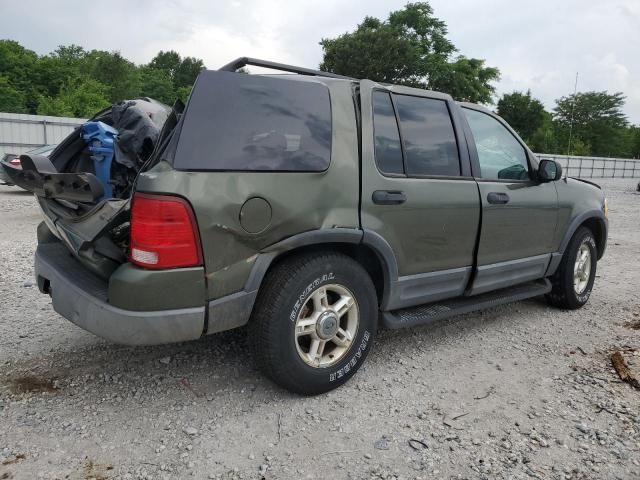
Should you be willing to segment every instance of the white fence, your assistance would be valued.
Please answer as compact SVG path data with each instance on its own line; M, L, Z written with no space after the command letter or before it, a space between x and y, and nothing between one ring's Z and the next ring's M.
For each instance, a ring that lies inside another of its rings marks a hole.
M77 118L5 113L0 113L0 159L7 153L20 154L38 147L49 144L57 144L86 120ZM596 157L585 157L539 154L538 158L552 159L557 161L561 164L565 175L586 178L635 178L640 177L640 160Z
M7 153L19 154L49 144L57 144L70 134L73 130L87 120L73 118L7 113L0 113L0 159Z
M583 157L558 155L536 154L541 159L552 159L560 163L563 168L563 174L568 176L586 178L635 178L640 177L640 160L596 157Z

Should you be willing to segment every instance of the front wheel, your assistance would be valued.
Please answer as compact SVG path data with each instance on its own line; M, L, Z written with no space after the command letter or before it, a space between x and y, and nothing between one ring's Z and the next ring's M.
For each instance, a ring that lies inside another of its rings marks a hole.
M552 290L546 297L549 303L560 308L571 309L578 309L588 302L593 286L596 274L597 252L596 242L590 230L581 226L575 233L568 245L557 271L551 278L552 284Z
M369 276L362 266L348 256L336 253L324 253L293 257L276 266L268 275L261 289L252 314L249 336L259 368L276 383L293 392L308 395L319 394L333 389L346 382L360 368L372 346L377 326L377 299L374 286Z

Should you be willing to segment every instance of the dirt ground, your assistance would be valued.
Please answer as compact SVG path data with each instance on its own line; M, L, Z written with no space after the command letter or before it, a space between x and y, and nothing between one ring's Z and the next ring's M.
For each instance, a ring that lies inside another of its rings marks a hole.
M635 479L640 478L640 391L618 379L607 356L615 349L621 350L629 366L640 375L640 330L631 328L640 322L640 193L635 192L636 180L601 180L609 198L611 223L607 253L599 266L594 292L587 306L578 311L558 311L537 299L467 315L436 325L406 330L381 332L365 365L348 384L331 393L311 398L296 397L274 386L253 369L242 329L183 344L135 348L112 345L82 330L54 313L48 296L39 293L33 279L32 259L39 216L33 197L14 188L0 187L0 479L91 479L222 478L226 479L371 478Z

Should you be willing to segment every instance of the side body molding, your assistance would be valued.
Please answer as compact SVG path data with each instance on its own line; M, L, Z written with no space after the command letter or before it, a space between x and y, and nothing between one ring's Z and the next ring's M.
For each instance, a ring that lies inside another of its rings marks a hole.
M276 257L283 253L300 247L335 243L348 244L361 244L374 252L380 262L383 276L383 286L380 310L387 311L435 301L461 295L468 282L471 272L471 266L461 268L400 277L396 257L389 243L378 233L365 229L334 228L306 232L286 239L273 245L259 254L244 288L245 293L257 293L269 267Z
M301 247L334 243L351 244L358 244L362 241L363 231L353 228L330 228L309 231L289 237L272 245L257 255L249 276L242 290L218 299L209 301L207 310L206 335L242 326L248 323L261 284L272 262L278 255Z
M373 231L365 229L363 234L362 243L372 249L376 254L382 265L383 277L384 283L382 299L380 307L381 310L387 310L393 296L394 290L394 286L397 282L398 278L398 269L396 257L389 243L380 235Z
M353 228L329 228L309 231L289 237L270 246L258 255L255 262L249 277L245 285L244 290L250 292L258 290L267 271L272 262L278 255L301 247L334 243L338 243L357 244L361 242L363 235L361 230Z
M244 288L244 292L257 292L269 267L275 258L281 254L294 249L307 246L336 243L349 244L362 244L371 249L377 256L382 266L384 284L381 308L386 309L398 280L398 267L394 252L386 240L378 234L373 231L348 228L333 228L309 231L288 238L269 247L258 255Z

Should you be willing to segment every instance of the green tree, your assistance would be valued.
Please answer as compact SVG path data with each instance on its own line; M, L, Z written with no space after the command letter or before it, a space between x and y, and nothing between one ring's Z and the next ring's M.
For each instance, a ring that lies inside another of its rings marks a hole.
M577 154L575 145L578 145L578 141L589 146L590 154L596 156L624 156L628 149L628 141L625 131L628 125L627 119L622 110L625 103L625 97L621 92L610 94L605 91L591 91L568 96L558 99L553 115L558 130L559 144L571 154ZM569 148L569 139L571 135L571 145Z
M148 96L169 104L173 103L177 98L186 99L198 74L205 68L202 60L192 57L182 57L175 51L159 52L148 65L137 66L116 51L87 50L77 45L60 46L49 54L40 56L12 40L0 40L0 111L87 117L108 104L140 96Z
M455 60L444 65L440 71L434 72L433 76L427 87L433 90L440 91L448 93L456 99L476 103L492 103L492 97L495 92L495 88L489 83L499 78L499 69L491 67L485 67L484 60L479 59L467 58L463 56L458 56Z
M515 91L515 92L503 95L497 104L497 112L510 126L516 130L521 137L527 141L531 139L538 130L542 128L544 123L548 116L545 111L543 104L538 100L532 97L530 90L525 93Z
M17 88L23 88L27 86L31 80L30 76L33 66L37 59L37 53L26 49L17 42L12 40L0 40L0 71L2 75L10 79L12 84Z
M85 118L89 117L98 111L110 105L110 103L107 97L108 93L108 87L96 80L88 78L75 85L63 90L61 96L70 106L75 117Z
M74 115L70 106L60 97L41 96L39 99L36 114L42 115L73 117Z
M45 97L54 97L60 94L63 88L90 74L87 70L87 53L82 47L75 45L60 46L54 51L48 55L38 58L34 71L34 83L39 94L40 98Z
M5 79L0 88L0 110L8 112L27 113L37 104L38 92L34 85L33 70L39 58L36 53L23 47L17 42L10 40L0 40L0 73Z
M631 145L630 150L630 156L633 158L640 158L640 125L632 127Z
M593 155L591 145L585 142L579 138L573 138L571 145L571 155L580 156L589 156Z
M93 50L87 56L87 72L91 77L105 85L107 88L107 98L112 103L116 103L126 99L137 97L140 93L141 83L140 74L136 65L122 57L119 52L112 52Z
M541 153L563 153L559 151L558 139L556 132L556 128L550 113L543 111L543 119L541 124L531 136L525 139L528 145L534 152Z
M193 57L187 57L183 58L174 74L173 78L174 88L179 89L185 87L191 88L200 72L205 69L204 63L201 59L197 59Z
M495 88L489 83L499 78L499 72L496 68L484 66L484 60L467 58L457 54L457 49L447 37L447 28L445 23L434 16L432 7L426 2L408 3L405 8L391 13L385 22L369 16L354 30L332 39L325 38L320 41L324 55L320 68L326 71L359 78L450 92L456 99L482 103L490 102Z
M176 98L181 100L185 104L191 92L192 88L192 86L185 86L177 89L176 94Z
M0 75L0 112L26 113L25 96L22 92L12 86L7 77Z
M62 89L59 96L55 97L43 97L40 102L38 108L38 113L47 115L68 116L82 118L87 118L110 104L107 98L108 90L106 86L94 79L87 78L73 82Z
M171 79L166 72L150 67L143 67L140 69L141 83L140 95L146 97L150 97L167 104L171 104L175 101L176 93Z
M181 62L181 56L176 52L172 50L170 51L160 51L151 61L148 66L153 69L165 72L169 78L173 80L175 74Z
M176 51L160 51L151 61L148 65L149 68L162 72L171 79L175 90L185 87L193 85L198 74L205 68L202 60L194 57L188 57L182 58Z

